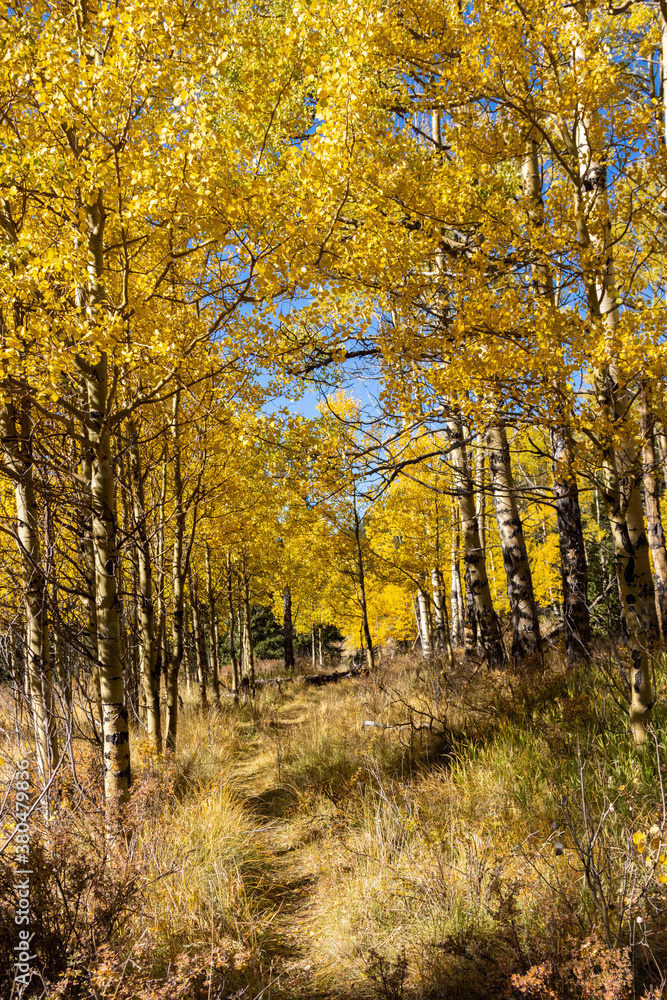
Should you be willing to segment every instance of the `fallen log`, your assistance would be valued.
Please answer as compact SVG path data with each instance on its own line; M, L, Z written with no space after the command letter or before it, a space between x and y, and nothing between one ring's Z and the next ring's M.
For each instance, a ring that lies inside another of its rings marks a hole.
M336 671L329 673L325 673L306 675L300 675L286 676L274 678L260 678L255 680L255 687L266 686L279 686L283 683L289 683L297 680L301 680L312 686L322 686L328 683L336 682L342 679L354 678L364 675L366 671L361 668L353 668L348 671Z

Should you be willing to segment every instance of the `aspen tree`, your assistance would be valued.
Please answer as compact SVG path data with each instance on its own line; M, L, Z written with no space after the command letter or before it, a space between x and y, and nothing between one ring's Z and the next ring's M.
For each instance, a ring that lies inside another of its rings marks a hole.
M286 670L291 671L295 668L295 664L293 646L293 637L292 602L291 588L287 584L283 590L283 624L284 646L284 662Z
M196 667L199 686L200 708L205 715L208 710L208 704L205 649L203 631L201 624L201 615L198 597L198 583L191 561L188 574L190 605L192 620Z
M178 723L178 679L184 653L184 596L183 587L185 575L183 568L184 549L185 513L183 498L183 487L181 467L181 449L179 419L180 401L181 392L179 387L174 394L172 407L171 434L174 493L172 575L172 647L166 677L167 720L166 749L173 752L176 746Z
M166 573L166 553L165 510L168 481L168 451L166 443L163 447L161 482L158 504L157 549L156 563L157 589L156 614L157 626L157 652L155 672L155 684L158 701L158 708L161 720L160 693L160 678L163 673L166 679L169 656L167 641L165 591ZM162 725L160 720L160 730Z
M491 480L491 486L502 551L513 622L512 657L517 660L541 654L541 640L538 617L534 597L531 574L516 496L516 489L511 467L509 448L505 428L501 422L495 422L488 427L485 436Z
M126 800L130 784L130 762L127 708L125 704L124 674L120 655L119 608L116 580L118 556L114 501L115 483L109 454L110 430L105 415L107 411L108 377L107 358L104 354L94 366L80 358L80 368L86 381L88 410L87 421L92 458L91 480L92 532L95 568L98 648L100 671L100 688L102 708L105 769L105 794L110 806L114 799ZM89 233L94 276L91 297L94 303L98 302L102 294L96 278L102 273L102 208L99 200L90 216Z
M505 661L506 657L499 623L492 601L486 569L484 549L480 537L478 511L475 501L475 488L460 420L453 417L447 421L449 439L453 446L451 456L457 495L460 511L466 574L466 598L471 597L480 640L490 667L500 667Z
M631 686L630 727L635 741L639 746L646 742L646 728L653 699L649 672L648 639L652 621L657 619L638 481L637 456L626 422L632 399L632 391L615 357L594 372L596 396L602 420L599 437L602 460L603 496L614 544L616 567L631 654ZM589 107L579 107L575 135L577 171L574 186L574 209L576 226L584 252L596 256L601 264L583 274L589 312L595 328L613 338L620 322L607 183L607 166L603 151L592 143L601 141L598 115ZM588 12L579 7L575 14L578 37L575 50L575 66L582 75L586 73L589 45ZM621 448L616 447L614 437L620 438Z
M7 401L0 411L0 431L5 462L15 484L16 514L16 541L20 555L24 609L26 624L25 644L26 674L41 775L45 785L58 763L58 744L50 657L47 606L48 597L46 574L42 559L39 523L40 519L34 483L33 430L30 399L25 395L18 406L12 401Z
M124 538L124 544L119 544L119 557L116 575L119 595L126 594L126 599L123 603L119 602L119 619L121 658L124 666L126 703L136 714L138 706L139 720L146 725L146 709L143 686L139 684L138 653L139 632L138 609L138 561L130 507L132 503L132 478L126 467L126 448L120 428L118 436L121 446L119 450L115 515L118 528L118 538ZM118 498L120 494L122 520L118 515Z
M239 680L238 664L235 645L235 613L233 595L233 574L231 553L228 549L226 563L226 571L227 591L229 615L228 619L229 625L228 627L230 656L232 668L232 692L235 698L238 698Z
M425 659L429 658L432 654L432 642L428 601L426 593L422 589L418 589L418 602L421 644L422 648L422 654Z
M459 557L460 539L458 514L453 516L452 532L450 594L452 627L451 632L453 646L458 649L463 645L464 635L464 611L461 581Z
M486 562L486 508L485 503L486 499L485 484L485 452L483 441L478 441L475 450L475 506L479 535L479 542L483 558Z
M640 402L644 493L648 534L654 569L655 600L661 637L667 639L667 552L665 546L665 539L660 510L660 498L657 474L657 460L655 446L654 423L655 419L651 406L649 388L643 380L640 391Z
M559 421L549 429L553 456L554 493L558 523L563 599L566 654L570 664L589 655L590 641L590 619L588 607L587 565L577 482L574 470L574 442L569 424ZM531 137L527 141L522 164L523 191L528 204L529 219L531 226L538 234L544 225L542 185L537 141ZM556 306L552 274L545 262L539 261L534 266L534 281L538 294L555 313Z
M212 580L210 543L205 541L205 562L208 609L208 639L211 668L211 685L213 693L213 703L215 708L220 708L219 657L219 651L217 633L217 620Z
M254 652L252 636L252 620L250 602L250 579L247 564L247 554L244 549L243 558L243 602L245 631L244 654L249 680L251 690L254 691L255 687L255 673Z
M357 562L359 600L362 622L362 633L365 640L365 649L367 666L369 671L373 671L375 665L373 648L368 617L368 609L366 597L366 580L361 540L362 534L362 528L357 506L355 490L353 498L354 534Z
M431 582L438 648L446 651L449 665L453 667L454 659L451 635L449 627L446 598L441 571L434 567L431 571Z
M92 499L90 489L92 474L92 461L86 424L83 420L81 427L80 473L82 480L80 491L79 546L84 593L82 599L87 612L87 638L96 713L101 733L103 733L103 716L100 685L100 680L97 623L97 610L95 596L95 558L92 534Z
M162 742L159 691L156 673L155 613L153 595L151 555L148 535L144 479L142 471L137 428L131 419L128 423L129 456L133 488L134 527L138 566L138 595L140 603L139 625L140 632L141 673L146 712L146 728L155 753L162 753Z

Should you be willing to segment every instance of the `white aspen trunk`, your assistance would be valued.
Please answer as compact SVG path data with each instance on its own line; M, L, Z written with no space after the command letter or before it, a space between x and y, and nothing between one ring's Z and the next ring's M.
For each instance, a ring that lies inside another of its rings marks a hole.
M108 358L105 351L101 351L97 363L91 364L79 355L76 359L80 375L85 384L87 409L86 420L91 458L92 539L95 562L95 583L100 691L103 717L104 777L108 832L122 824L121 803L128 799L131 780L128 717L125 701L125 678L120 652L119 605L116 574L118 570L117 528L115 502L115 480L110 453ZM103 276L105 268L104 249L105 213L101 190L94 201L82 207L85 219L88 281L85 293L85 307L91 330L100 328L105 302Z
M293 626L291 604L291 591L288 585L284 587L283 594L283 622L284 644L284 661L286 670L290 671L294 669L295 664L293 646Z
M123 605L119 599L119 635L121 659L124 665L125 702L129 712L132 707L136 713L139 701L139 717L145 724L145 708L143 696L139 697L138 682L138 660L137 653L138 619L137 611L138 595L138 579L136 545L130 545L119 548L116 575L116 583L118 594L128 595ZM124 456L124 448L119 450L118 467L118 478L121 485L120 495L121 499L122 523L119 521L116 491L114 489L114 519L118 530L127 538L131 529L131 521L128 499L131 494L131 478L126 475Z
M481 556L486 565L486 525L485 462L485 451L483 442L479 441L476 446L475 477L475 508L478 527ZM490 591L489 598L491 598Z
M425 642L418 602L412 594L412 604L417 630L417 637L419 640L423 655ZM363 653L363 632L360 632L361 648Z
M590 618L587 595L588 584L587 565L577 482L574 470L574 442L569 424L563 420L563 406L560 402L557 409L558 423L550 428L554 485L553 489L556 507L560 554L566 653L568 661L571 665L590 656ZM543 198L538 146L532 137L528 142L522 165L523 189L527 200L531 226L539 235L544 225ZM552 275L547 264L539 260L533 267L534 282L538 292L555 313L556 305ZM567 395L565 387L560 385L557 394L563 399Z
M156 672L155 614L153 600L151 555L148 535L144 484L136 425L131 420L127 425L130 444L129 454L133 493L133 516L136 541L138 584L138 595L140 603L139 625L140 641L141 673L148 735L156 755L162 752L162 742L159 694Z
M243 686L243 679L246 675L248 671L248 664L246 640L245 629L245 620L243 600L241 589L241 581L239 572L239 587L237 596L238 600L237 607L238 635L239 663L239 675Z
M438 570L434 567L431 571L431 582L433 601L437 649L444 650L446 646L446 632L445 619L443 613L443 598L441 584Z
M105 770L105 794L112 826L116 821L114 802L127 800L131 780L129 738L123 667L120 656L119 605L116 578L118 557L114 508L115 483L109 455L109 430L104 418L107 399L107 357L103 354L97 365L86 369L89 414L88 423L93 460L92 465L91 490L93 520L92 529L95 566L98 651L100 668L100 692L102 705Z
M429 613L427 594L420 588L418 594L419 615L421 624L420 631L422 651L422 656L426 659L430 658L432 651L432 644Z
M662 465L662 473L663 483L667 484L667 435L659 422L655 419L655 439L659 447L660 460Z
M244 611L245 633L245 645L244 650L251 691L255 689L255 674L254 651L252 636L252 620L250 602L250 579L247 568L247 557L244 551L243 560L243 591Z
M432 568L431 573L431 581L438 648L445 651L450 668L454 663L454 656L447 612L446 596L444 590L442 575L438 568Z
M640 394L643 471L644 491L649 541L653 560L655 579L655 600L660 634L663 640L667 637L667 552L665 546L665 539L660 510L660 503L654 433L654 419L649 390L644 381Z
M220 660L220 642L219 619L218 615L216 613L214 620L213 630L218 668L218 688L220 688L221 681L220 674L220 669L221 665Z
M367 606L365 584L365 573L363 555L361 544L361 526L356 504L356 496L355 499L354 507L355 529L355 534L359 590L359 596L361 609L363 633L366 644L366 660L369 671L373 671L375 665L373 648L369 624Z
M649 632L657 617L638 482L639 470L629 417L633 394L621 371L617 357L612 353L608 362L594 373L594 385L600 413L598 436L600 443L604 502L613 540L617 575L631 658L630 672L631 680L630 728L636 745L645 745L653 700L648 649ZM583 253L599 263L581 268L592 328L601 336L614 341L619 322L618 300L607 184L607 168L603 152L594 148L592 138L600 134L597 112L579 108L577 115L577 134L578 178L574 188L574 215ZM575 49L575 63L586 63L586 46L581 38ZM579 10L579 29L584 36L588 30L588 10ZM595 223L589 230L589 219Z
M471 612L474 616L480 641L490 667L499 667L505 662L506 656L499 622L493 605L486 568L485 551L480 538L478 508L475 502L475 488L460 420L453 417L447 421L448 438L454 446L451 455L455 486L459 505L464 546L464 557L466 569L466 602L472 605ZM460 587L460 573L456 581L457 594ZM478 461L478 476L483 477L483 464L480 470Z
M227 588L229 612L229 641L230 655L232 667L232 691L235 697L238 697L239 680L238 665L235 646L235 613L233 595L233 578L231 558L231 554L228 550L227 555Z
M162 458L162 477L158 508L159 518L159 523L157 535L157 557L156 561L157 577L157 593L156 610L157 632L157 653L155 671L155 684L158 703L158 714L161 718L160 698L161 675L164 674L166 683L167 666L169 657L167 644L165 594L165 579L166 575L165 558L166 548L165 525L165 510L168 479L168 451L165 446Z
M166 682L167 706L167 724L166 749L172 752L176 749L178 722L178 679L184 653L184 640L183 545L185 520L181 466L179 416L180 400L180 389L176 390L173 402L171 427L172 449L172 461L174 481L174 536L172 562L172 648L168 666Z
M208 610L208 628L209 650L211 669L211 685L213 693L213 703L215 708L220 708L219 661L219 651L217 643L215 604L212 583L211 559L209 542L205 542L205 558Z
M26 620L25 666L40 773L45 785L58 763L59 755L49 649L46 576L42 562L39 527L39 511L34 491L32 441L32 424L29 401L26 396L22 401L18 413L15 403L7 402L0 412L0 430L5 460L13 475L17 517L16 540L20 554L24 611Z
M541 654L541 639L532 583L532 579L516 497L516 492L511 468L509 448L504 425L497 423L487 428L486 441L493 497L513 618L513 635L512 656L516 660Z
M462 644L462 603L460 595L461 586L458 553L459 538L458 531L452 536L450 597L451 609L451 639L453 648L459 648Z
M205 651L198 596L198 583L191 565L189 572L189 588L196 662L197 675L199 686L200 706L204 716L208 711L207 681L206 672Z
M82 487L81 505L80 538L81 568L84 580L85 595L82 599L87 610L88 640L94 701L101 735L103 733L103 716L101 695L97 627L97 611L95 599L96 584L95 579L95 558L92 534L92 499L90 491L90 485L92 478L92 454L90 449L87 426L84 421L81 428L83 443L80 464L80 472L85 483ZM82 390L85 394L85 382Z
M56 542L54 531L51 503L47 497L44 503L44 564L47 577L47 591L54 657L52 674L56 687L51 689L56 692L58 685L61 693L61 703L65 713L66 726L71 728L72 718L71 676L67 668L64 645L62 637L62 625L58 597L58 586L56 558Z
M198 675L195 661L193 655L193 644L188 641L189 633L194 637L194 632L193 628L188 628L191 617L191 604L187 603L184 598L183 624L184 638L184 651L186 690L188 698L191 698L193 684L198 684Z

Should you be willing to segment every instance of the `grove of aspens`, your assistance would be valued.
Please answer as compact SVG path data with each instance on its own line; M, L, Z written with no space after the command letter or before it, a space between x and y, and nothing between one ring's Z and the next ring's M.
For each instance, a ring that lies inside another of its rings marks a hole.
M14 1000L660 1000L667 988L667 554L663 519L667 514L667 0L162 0L21 0L0 12L0 994Z

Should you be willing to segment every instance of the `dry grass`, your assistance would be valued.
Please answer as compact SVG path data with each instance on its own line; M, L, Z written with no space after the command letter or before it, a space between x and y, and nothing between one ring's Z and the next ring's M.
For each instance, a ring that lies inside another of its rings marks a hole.
M654 833L664 822L659 741L640 756L630 747L622 713L596 671L566 672L555 656L543 676L489 674L463 662L449 677L408 657L383 664L376 677L312 688L300 681L262 692L204 716L186 699L175 761L154 761L139 730L132 732L135 771L129 848L123 867L110 858L103 875L118 897L117 932L87 938L77 966L51 995L122 1000L227 997L381 997L391 1000L445 996L480 998L506 994L624 1000L631 971L637 986L659 980L667 933L662 839ZM45 837L80 838L79 868L91 871L99 822L67 784ZM95 797L97 749L77 743L78 781ZM616 907L610 920L595 903L583 871L585 859L600 880L599 895ZM50 886L45 866L43 906L63 909ZM611 950L604 935L619 925L622 933ZM91 906L77 918L82 925L99 919ZM61 939L68 929L64 910L56 922ZM585 833L600 822L599 836L592 846ZM597 979L584 972L593 953ZM632 835L644 832L648 841L633 844Z

